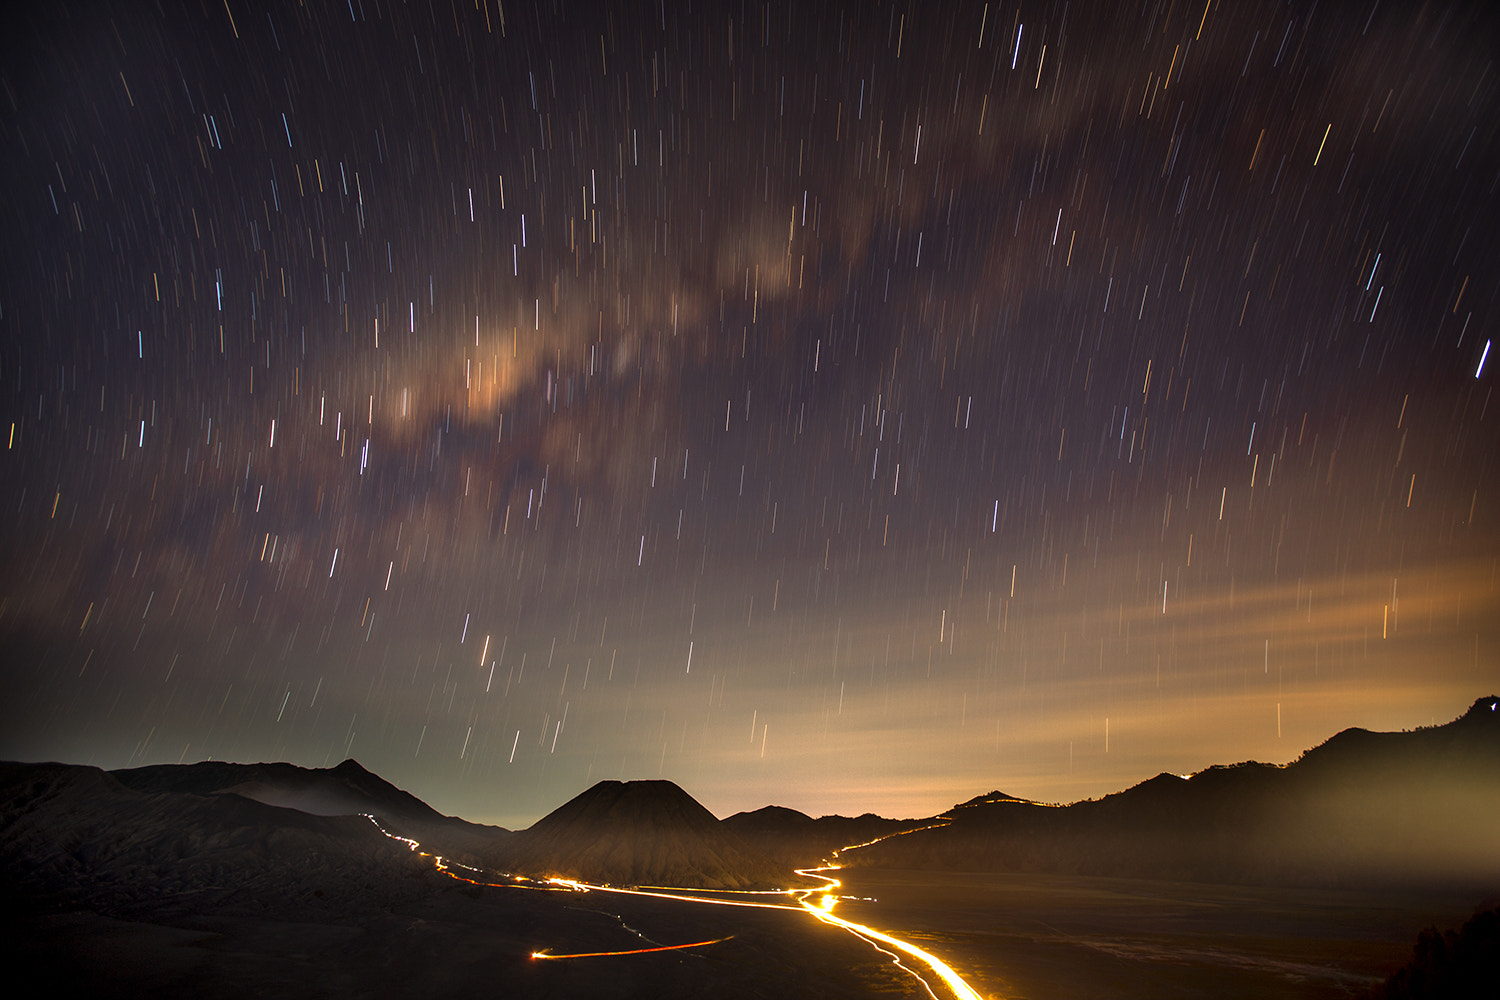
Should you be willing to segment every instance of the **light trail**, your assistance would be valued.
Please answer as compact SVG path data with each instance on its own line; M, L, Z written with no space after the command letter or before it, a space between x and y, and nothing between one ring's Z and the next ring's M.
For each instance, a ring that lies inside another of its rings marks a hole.
M846 852L870 846L895 837L941 828L951 825L951 821L945 817L939 817L945 821L930 824L925 826L915 827L880 836L868 841L839 848L833 852L835 858ZM827 869L814 869L811 871L830 870L839 866L831 866ZM798 874L807 874L802 870L798 870Z
M564 877L551 877L542 882L522 876L506 875L507 882L484 881L452 870L457 867L477 877L486 875L481 870L420 850L419 842L387 831L372 814L364 814L384 835L407 845L411 851L432 859L437 870L457 880L476 885L499 888L519 888L549 891L600 892L640 896L712 905L805 912L821 922L843 929L890 957L896 965L917 980L928 994L937 1000L938 995L926 977L880 945L887 945L925 965L958 1000L985 1000L955 970L933 954L899 938L863 924L837 917L832 911L841 897L831 892L843 885L839 879L823 873L840 869L834 863L817 868L795 870L802 877L823 880L823 887L749 892L744 895L783 895L797 899L795 904L730 900L690 894L692 890L667 887L626 888L588 883ZM626 950L555 955L544 951L532 952L530 958L552 960L640 954L700 947L729 940L734 936L686 944ZM867 846L887 838L877 838L866 843L849 846L834 852L835 857L845 851ZM727 893L733 890L704 890Z
M530 958L537 959L558 960L642 954L656 952L679 950L700 947L719 943L733 939L734 934L721 938L683 944L626 950L577 953L556 955L544 951L532 952Z
M842 928L866 940L874 939L906 953L924 964L945 983L951 992L961 1000L983 1000L980 994L971 987L958 973L936 956L898 938L867 926L846 920L833 914L832 910L839 898L824 891L815 905L807 899L815 890L808 890L801 899L801 907L820 921ZM902 964L898 959L897 964L917 978L932 995L936 996L924 977ZM826 875L818 875L831 883L826 889L838 888L842 883ZM825 869L799 870L798 874L810 875L814 872L832 870Z
M562 877L555 877L547 880L549 884L580 892L596 891L626 895L632 895L699 903L749 908L760 908L796 911L801 910L801 906L787 903L747 902L732 900L724 900L689 894L691 890L681 889L673 891L634 889L586 883ZM780 894L791 895L805 890L779 890Z

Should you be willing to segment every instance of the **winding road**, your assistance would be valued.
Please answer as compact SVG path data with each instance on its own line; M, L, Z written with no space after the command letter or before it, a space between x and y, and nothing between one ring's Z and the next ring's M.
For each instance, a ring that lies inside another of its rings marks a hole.
M823 881L823 886L764 891L695 890L690 888L662 887L623 888L563 878L540 880L504 874L499 882L486 872L422 850L419 842L387 831L374 815L364 814L386 836L407 845L411 850L432 859L438 870L458 880L487 887L580 892L596 892L654 897L698 904L801 911L824 923L837 926L863 940L917 980L934 1000L949 996L964 1000L986 1000L941 958L885 931L841 918L834 911L840 899L841 881L828 873L841 869L837 863L797 871L798 875ZM533 952L531 958L539 960L560 960L632 955L710 946L731 939L724 937L710 940L616 951L556 954L546 951ZM788 903L750 897L784 897ZM835 852L864 846L860 843Z

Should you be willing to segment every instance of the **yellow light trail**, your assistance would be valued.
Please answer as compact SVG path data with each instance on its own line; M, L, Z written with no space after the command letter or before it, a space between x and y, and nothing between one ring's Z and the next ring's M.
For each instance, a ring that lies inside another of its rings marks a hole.
M549 884L581 892L595 891L675 900L735 907L780 909L796 911L802 909L799 905L763 902L745 902L733 900L725 900L689 894L690 890L667 891L626 888L586 883L562 877L556 877L546 880ZM780 894L791 895L801 890L781 890Z
M533 959L559 960L641 954L700 947L719 943L733 939L734 934L721 938L683 944L615 951L608 951L555 955L544 951L532 952L530 956Z
M801 907L820 921L842 928L862 938L878 940L915 958L923 963L946 984L953 994L961 1000L983 1000L980 994L971 987L958 973L936 956L900 939L867 926L843 919L831 913L838 899L825 890L838 888L842 883L826 875L818 875L831 883L822 892L816 905L808 901L811 890L802 895ZM811 875L815 872L834 870L834 869L799 870L798 874ZM926 980L918 973L908 970L927 987Z

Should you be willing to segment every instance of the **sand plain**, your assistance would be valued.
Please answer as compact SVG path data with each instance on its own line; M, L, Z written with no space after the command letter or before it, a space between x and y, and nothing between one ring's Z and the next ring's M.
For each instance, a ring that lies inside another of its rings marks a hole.
M845 895L874 898L840 903L839 914L902 936L943 957L983 995L1010 1000L1071 1000L1078 997L1131 999L1213 996L1225 1000L1327 1000L1364 996L1409 959L1417 935L1425 926L1457 927L1496 892L1478 888L1402 888L1347 890L1241 886L1102 877L858 869L840 872Z

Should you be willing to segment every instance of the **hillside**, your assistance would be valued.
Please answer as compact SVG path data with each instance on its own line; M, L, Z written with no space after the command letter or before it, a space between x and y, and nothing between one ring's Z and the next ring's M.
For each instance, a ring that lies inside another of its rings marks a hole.
M117 915L182 894L203 894L205 899L245 899L265 893L286 913L304 905L316 910L363 894L373 872L381 874L386 891L404 892L405 877L427 868L402 845L382 835L368 820L358 816L317 816L232 795L139 791L98 768L72 765L0 763L0 871L6 872L5 891L11 896L50 909L84 908Z
M350 759L332 768L304 768L284 762L243 764L211 760L187 765L159 765L109 772L125 787L144 792L232 795L317 816L349 816L368 814L376 816L387 830L421 841L426 849L462 859L473 859L510 832L502 828L477 824L440 814L418 798L394 786Z
M948 825L889 840L844 855L845 862L872 867L1110 875L1233 883L1355 887L1391 883L1500 883L1500 714L1492 697L1478 700L1462 717L1445 725L1397 734L1347 729L1284 767L1253 762L1212 767L1187 777L1163 774L1117 794L1066 806L1049 806L994 794L971 800L945 814Z

